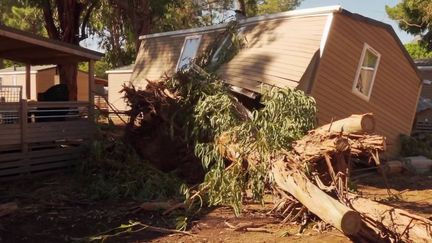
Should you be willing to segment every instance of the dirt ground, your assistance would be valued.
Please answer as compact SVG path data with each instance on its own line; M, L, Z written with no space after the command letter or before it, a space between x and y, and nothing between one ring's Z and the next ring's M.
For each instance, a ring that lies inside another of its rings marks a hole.
M88 199L73 182L74 178L68 174L59 176L16 183L3 183L0 189L0 203L15 201L19 206L18 210L7 216L0 218L0 242L83 242L88 241L88 237L116 233L107 231L132 221L155 226L170 228L174 227L174 218L162 217L160 212L149 212L132 210L140 203L132 201L99 201L95 202ZM139 232L127 233L107 238L105 242L246 242L349 242L351 241L333 228L322 233L317 231L314 223L310 223L302 234L298 234L299 225L279 224L280 220L267 214L272 204L260 205L250 204L245 207L240 217L235 217L231 209L224 207L214 208L201 213L200 217L193 219L190 229L193 235L157 233L141 227ZM432 211L432 176L417 176L407 175L390 177L388 183L394 196L389 196L382 177L378 175L371 175L358 183L358 189L363 195L407 210L426 217L431 217ZM236 226L253 223L253 228L259 228L268 232L255 232L233 231L226 223ZM95 238L96 242L100 242L101 238Z

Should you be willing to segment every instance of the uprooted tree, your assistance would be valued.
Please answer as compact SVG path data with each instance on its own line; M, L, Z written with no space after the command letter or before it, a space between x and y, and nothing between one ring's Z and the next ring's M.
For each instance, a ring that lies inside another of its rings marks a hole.
M206 82L205 77L198 78L193 72L179 73L163 82L150 82L146 90L142 91L126 88L126 95L132 103L132 118L129 127L129 136L134 141L139 141L142 136L167 131L174 141L183 141L184 146L181 150L192 152L200 159L206 171L206 177L196 193L186 200L190 202L199 195L209 205L231 205L238 215L243 200L248 192L252 192L254 199L259 200L263 197L265 188L273 188L280 199L273 210L286 220L301 220L309 211L354 239L397 241L401 240L417 242L430 240L432 221L358 196L349 192L348 184L351 158L379 160L378 153L385 150L385 137L366 132L374 129L373 116L369 114L354 116L311 131L301 139L300 138L313 123L311 119L299 119L292 114L314 115L313 100L305 96L299 91L281 90L271 92L265 96L265 108L250 112L228 93L223 93L223 85L219 83ZM146 144L135 144L139 150L145 150ZM165 143L165 147L171 146Z
M299 90L283 89L271 89L264 92L261 98L262 109L249 109L241 104L217 76L207 72L213 65L205 60L212 60L210 49L188 69L178 72L171 77L166 77L158 81L149 81L145 90L138 90L133 87L124 87L125 97L131 107L130 122L127 127L127 136L139 153L151 161L172 149L178 167L181 160L194 159L201 161L205 174L204 182L194 190L186 190L186 204L192 204L197 198L209 205L230 205L238 215L242 204L246 196L261 201L267 188L273 190L274 196L279 199L272 211L283 218L283 221L307 221L313 214L355 240L380 241L411 241L415 242L428 241L431 237L432 221L358 196L349 192L348 185L352 158L362 159L379 163L379 153L385 150L385 137L373 133L375 122L372 114L355 115L313 130L315 123L315 101Z

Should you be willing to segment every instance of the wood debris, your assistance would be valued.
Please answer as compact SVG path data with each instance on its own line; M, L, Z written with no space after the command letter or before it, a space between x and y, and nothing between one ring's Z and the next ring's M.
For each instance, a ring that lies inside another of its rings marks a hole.
M327 130L330 125L325 125L326 129L319 128L311 132L295 144L293 150L274 162L272 172L277 187L293 196L313 213L345 234L356 240L381 241L430 242L432 238L432 221L419 216L410 214L403 210L395 208L349 193L347 184L350 171L349 161L353 157L368 156L377 160L375 153L385 151L385 138L381 136L363 132L356 126L345 126L349 127L356 127L355 134L347 130L338 132ZM341 126L344 122L362 124L362 116L356 115L336 122ZM302 166L308 166L311 173L315 175L315 184L302 170L296 169ZM370 120L370 113L366 115Z

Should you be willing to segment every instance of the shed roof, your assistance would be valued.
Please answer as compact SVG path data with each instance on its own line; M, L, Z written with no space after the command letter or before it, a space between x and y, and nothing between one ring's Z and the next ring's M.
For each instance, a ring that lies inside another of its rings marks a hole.
M54 64L74 63L92 60L98 60L104 55L101 53L77 46L59 41L46 38L33 34L12 28L0 25L0 58L8 59L33 65Z
M106 71L107 74L116 73L131 73L133 71L135 64L132 64L128 65L116 68L109 70Z
M17 66L15 67L10 67L2 69L0 69L0 74L3 75L17 75L19 74L24 75L26 70L25 66ZM58 66L56 65L37 65L35 66L31 66L31 72L32 74L36 74L37 72L55 68ZM98 84L106 86L108 85L108 81L105 79L98 77L95 76L95 83ZM88 74L88 72L80 70L77 71L83 73Z
M419 67L430 66L432 66L432 59L428 58L424 59L420 59L414 60L415 64Z
M12 66L7 68L1 69L0 68L0 73L7 73L20 72L24 72L26 71L26 67L24 66ZM57 66L55 65L34 65L36 66L31 66L31 70L32 72L36 72L48 69L54 68Z

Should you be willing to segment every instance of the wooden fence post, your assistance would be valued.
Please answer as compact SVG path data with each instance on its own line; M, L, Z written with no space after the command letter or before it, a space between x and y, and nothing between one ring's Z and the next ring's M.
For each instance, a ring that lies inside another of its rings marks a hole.
M25 69L25 81L26 95L26 99L31 99L34 97L31 97L31 66L30 64L26 64Z
M89 92L89 109L88 113L89 115L89 119L91 122L95 122L95 118L94 109L95 109L94 104L94 95L95 87L94 68L94 60L90 60L88 64L89 66L88 72Z
M21 131L21 145L22 161L22 165L26 174L30 172L30 167L28 153L27 131L28 123L28 104L26 99L21 99L21 106L20 121L21 127L20 125Z

